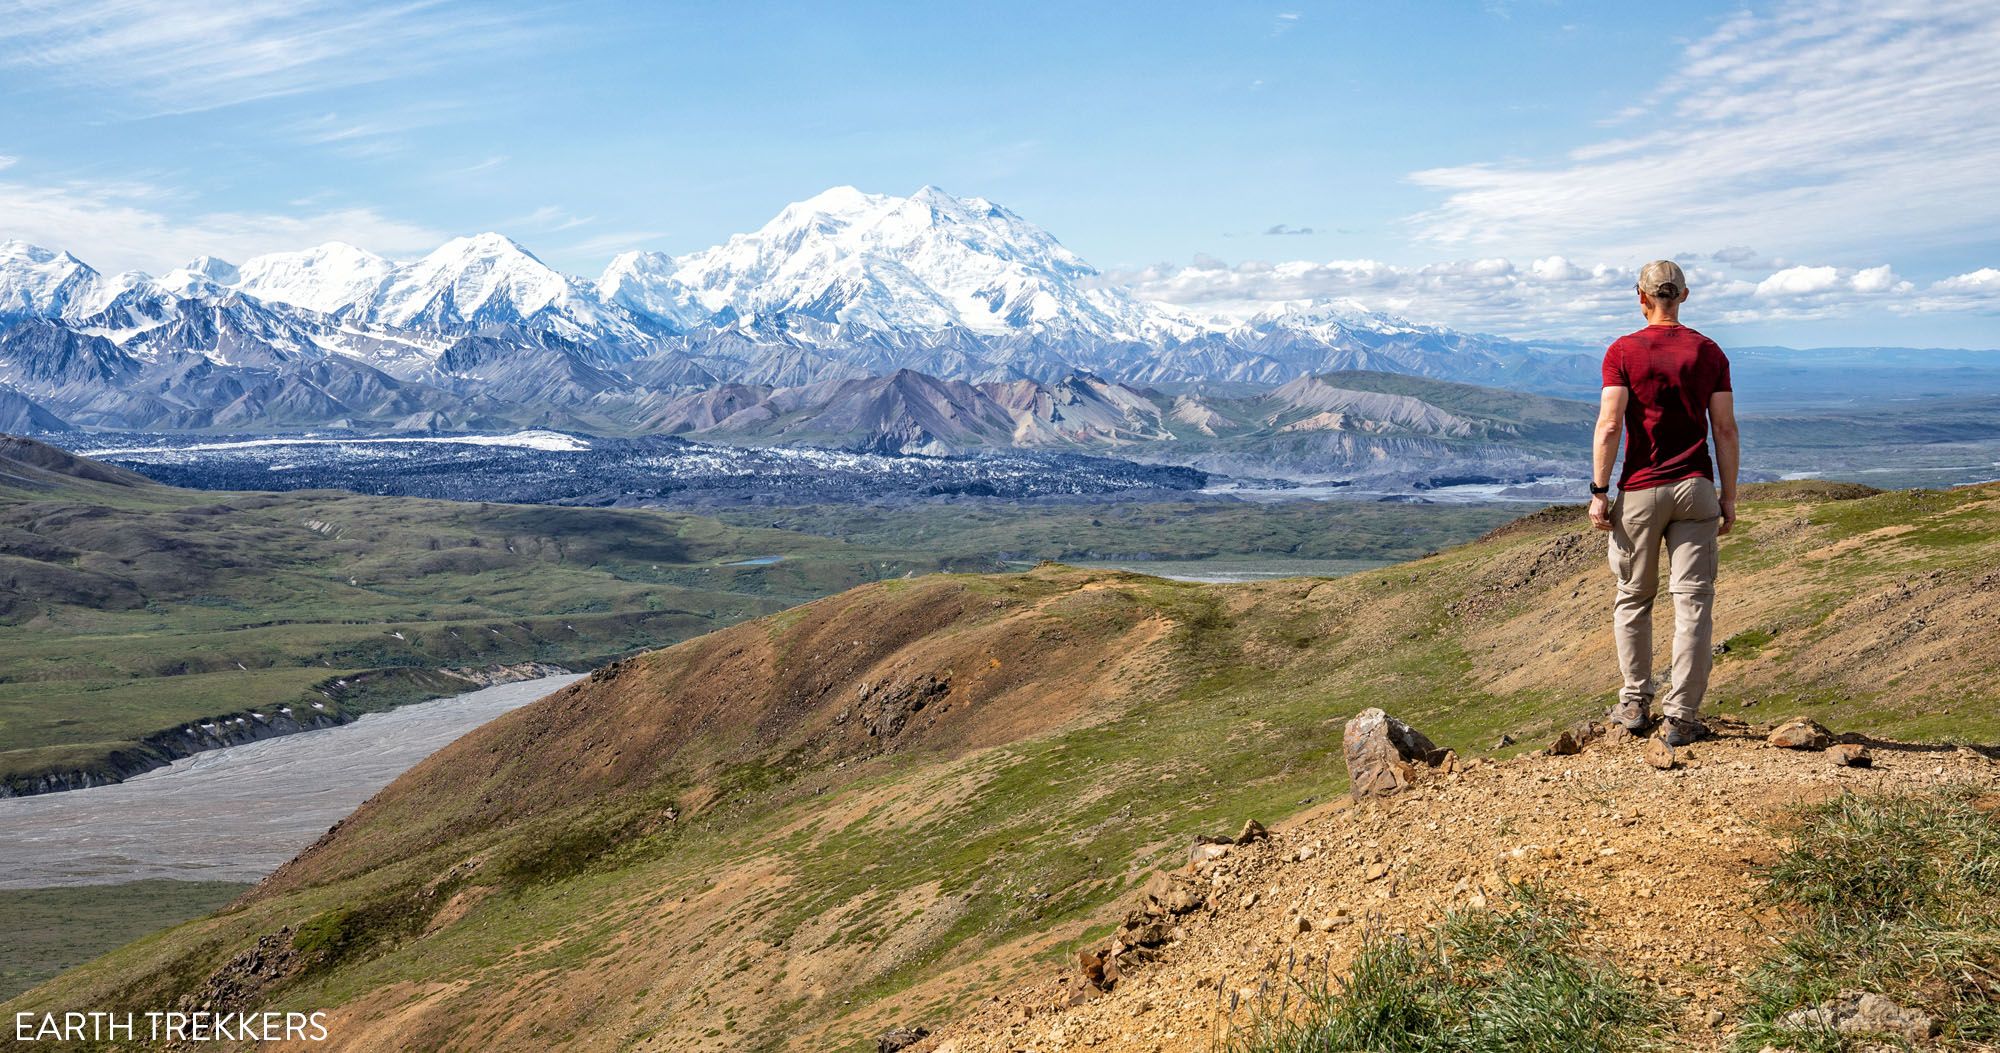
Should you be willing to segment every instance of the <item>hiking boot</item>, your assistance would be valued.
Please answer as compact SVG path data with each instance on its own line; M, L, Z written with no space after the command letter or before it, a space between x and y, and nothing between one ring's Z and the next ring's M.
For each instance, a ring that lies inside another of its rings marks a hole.
M1707 735L1707 729L1700 721L1673 717L1664 717L1661 721L1657 736L1669 746L1678 748L1690 745Z
M1653 724L1647 700L1639 700L1622 700L1615 704L1607 713L1607 720L1621 725L1634 735L1644 735Z

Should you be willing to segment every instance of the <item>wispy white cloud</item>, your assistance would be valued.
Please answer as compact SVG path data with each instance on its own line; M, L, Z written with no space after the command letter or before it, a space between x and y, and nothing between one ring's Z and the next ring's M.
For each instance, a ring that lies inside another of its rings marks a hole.
M1301 22L1303 15L1299 12L1279 12L1273 20L1272 36L1281 36L1295 28Z
M199 255L210 254L238 261L260 253L341 240L393 256L427 252L449 237L444 232L388 217L371 208L324 206L296 213L218 212L180 215L181 199L171 190L142 183L70 183L58 186L38 186L0 180L0 239L17 238L54 249L67 250L100 270L144 269L157 272Z
M394 79L437 68L445 62L529 42L533 37L519 16L494 5L436 0L91 0L0 0L0 66L42 73L67 86L116 93L145 114L197 112L259 99Z
M280 133L304 144L323 147L353 157L383 157L407 152L412 146L412 134L444 124L462 109L445 101L411 104L402 104L385 111L360 116L338 111L325 112L297 119L279 129Z
M1555 254L1519 262L1503 257L1463 259L1418 266L1399 266L1373 260L1354 260L1226 263L1205 257L1187 266L1161 266L1109 275L1146 298L1177 305L1198 313L1243 318L1286 303L1340 298L1421 321L1516 336L1595 339L1631 328L1637 316L1635 267L1603 263L1586 264ZM2000 270L1988 268L1922 285L1898 277L1889 265L1856 268L1813 264L1751 271L1683 255L1692 288L1690 317L1732 324L1829 319L1885 313L1964 312L2000 314Z
M504 220L502 226L508 230L516 229L555 232L565 231L588 225L594 221L594 217L578 216L558 206L544 205L527 214Z
M1830 0L1792 0L1769 14L1741 13L1687 47L1664 84L1620 115L1625 131L1543 163L1478 163L1416 172L1414 182L1445 194L1439 205L1412 218L1418 235L1449 246L1504 246L1508 252L1585 251L1610 257L1657 255L1663 238L1678 244L1729 244L1747 237L1797 255L1840 255L1870 244L1890 252L1974 243L2000 226L2000 195L1992 192L1993 172L2000 169L2000 61L2000 7L1989 0L1937 0L1851 4Z

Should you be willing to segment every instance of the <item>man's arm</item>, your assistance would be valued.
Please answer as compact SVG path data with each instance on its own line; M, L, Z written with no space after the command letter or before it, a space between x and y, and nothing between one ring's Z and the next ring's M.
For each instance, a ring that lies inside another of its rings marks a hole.
M1592 486L1608 486L1622 436L1623 422L1631 391L1624 386L1607 386L1602 389L1599 414L1594 433ZM1593 525L1600 530L1610 530L1612 526L1609 515L1610 502L1608 495L1591 496L1589 516Z
M1709 417L1715 445L1722 517L1718 530L1719 535L1729 533L1736 519L1736 511L1740 450L1739 434L1731 391L1719 391L1712 395L1709 408Z

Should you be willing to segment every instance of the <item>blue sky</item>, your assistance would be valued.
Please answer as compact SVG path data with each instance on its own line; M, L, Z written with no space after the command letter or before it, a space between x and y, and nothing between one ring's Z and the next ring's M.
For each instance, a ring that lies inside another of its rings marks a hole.
M1234 311L1272 300L1343 295L1420 319L1501 332L1594 336L1621 325L1632 266L1673 254L1696 269L1690 321L1736 341L2000 346L2000 131L1999 10L1984 0L1862 12L1840 3L1684 4L1641 21L1624 5L1517 0L1509 3L560 4L86 0L0 4L0 234L67 249L103 269L165 269L201 251L233 258L339 238L395 256L418 255L452 234L501 229L564 269L593 276L620 249L695 250L761 224L786 204L838 183L903 194L927 183L1006 204L1142 294Z

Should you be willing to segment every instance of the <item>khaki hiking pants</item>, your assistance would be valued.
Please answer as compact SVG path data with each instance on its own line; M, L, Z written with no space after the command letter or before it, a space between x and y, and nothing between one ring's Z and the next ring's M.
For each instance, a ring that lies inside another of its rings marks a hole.
M1618 583L1614 611L1614 635L1623 678L1620 700L1649 707L1654 695L1652 617L1659 581L1659 557L1663 542L1668 554L1670 592L1675 616L1671 682L1661 707L1665 715L1685 720L1695 720L1709 680L1712 663L1712 612L1718 556L1718 528L1721 512L1715 484L1703 476L1648 489L1621 492L1610 510L1609 560Z

